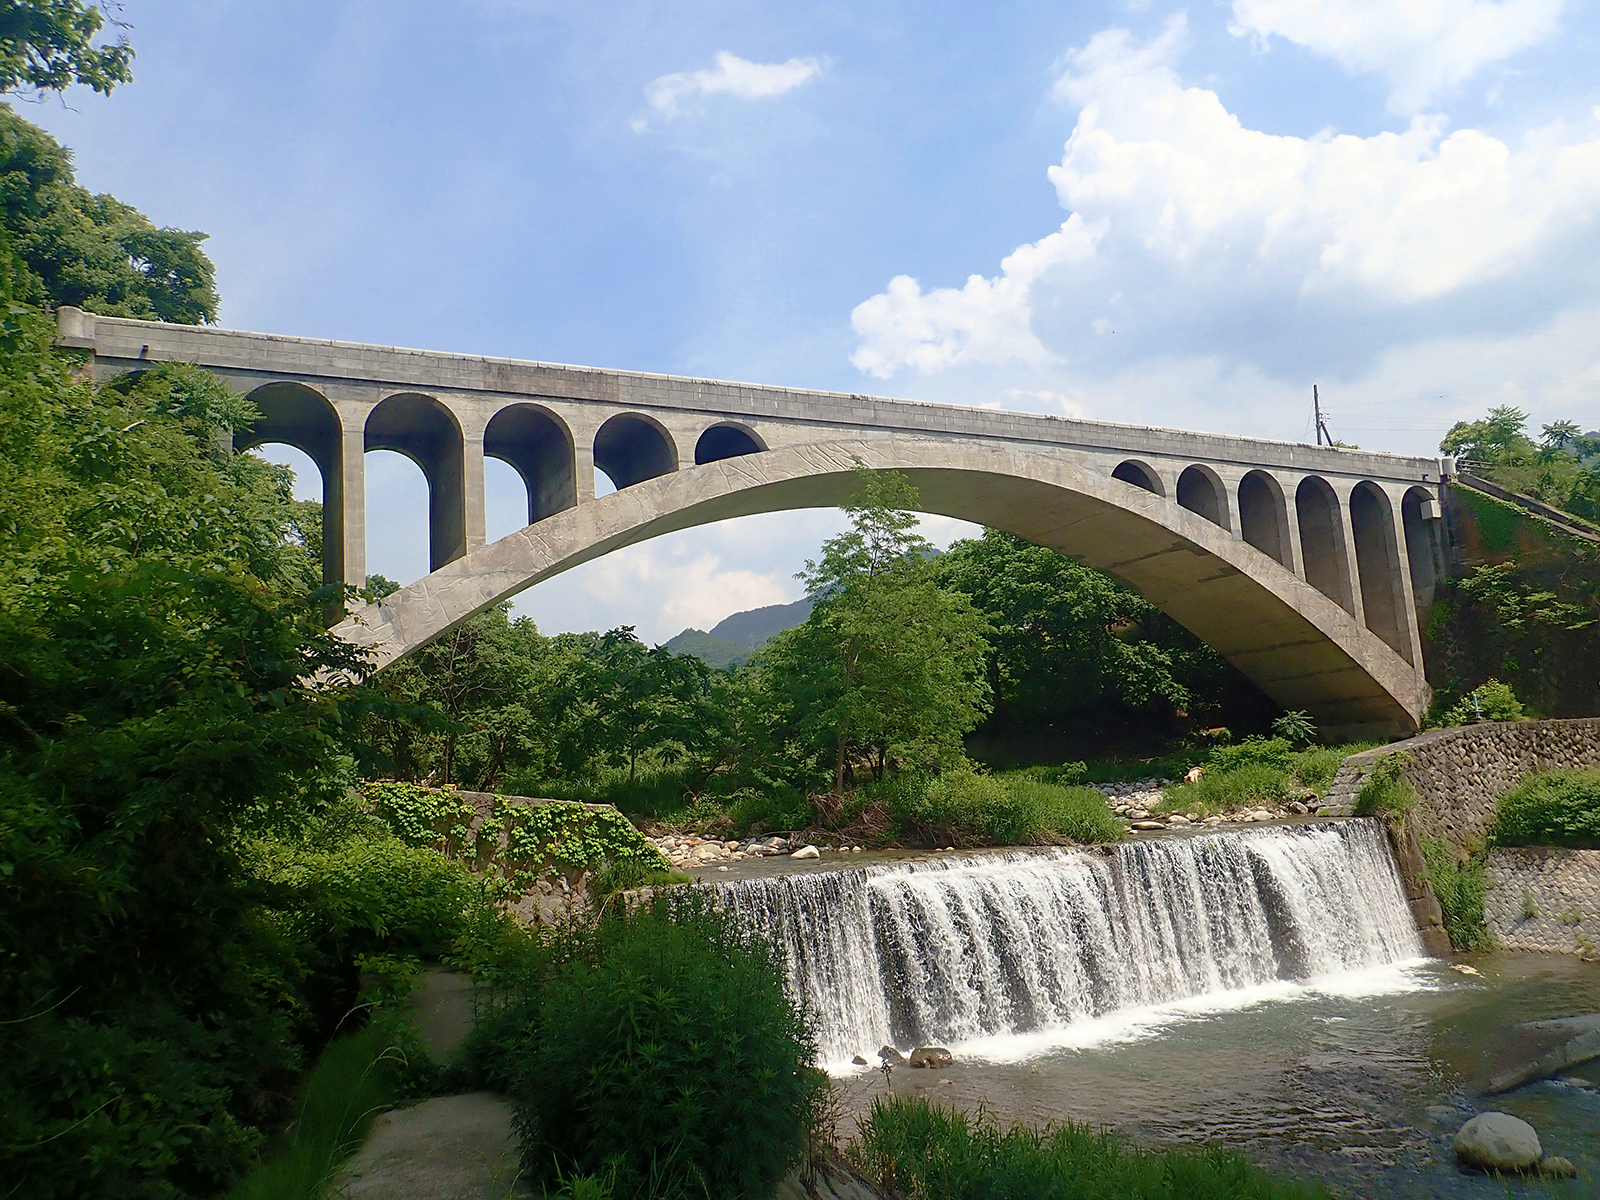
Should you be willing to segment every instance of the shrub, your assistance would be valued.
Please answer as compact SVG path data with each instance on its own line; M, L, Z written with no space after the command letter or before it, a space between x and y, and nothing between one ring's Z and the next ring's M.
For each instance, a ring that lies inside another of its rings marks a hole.
M1403 752L1393 752L1380 757L1374 769L1364 781L1359 791L1354 812L1361 816L1382 815L1397 818L1410 811L1417 801L1416 793L1403 774L1407 759Z
M1338 747L1319 747L1303 751L1294 759L1293 776L1297 782L1320 796L1324 794L1335 778L1344 759L1363 747L1353 746Z
M1249 1165L1241 1155L1216 1148L1157 1153L1140 1150L1112 1133L1064 1122L1034 1130L1019 1125L1004 1129L986 1112L975 1116L930 1104L925 1098L875 1097L848 1153L859 1171L889 1193L910 1200L989 1200L1007 1196L1043 1200L1308 1200L1328 1197L1327 1191L1273 1178Z
M938 843L1016 845L1117 840L1123 831L1100 792L1087 788L1048 783L1028 771L999 776L983 774L969 765L947 772L930 781L914 775L902 776L878 793L888 800L893 820Z
M1428 722L1430 726L1444 728L1465 725L1479 718L1492 721L1513 721L1524 719L1524 707L1509 684L1491 678Z
M1273 735L1292 744L1306 744L1316 740L1317 730L1308 713L1299 709L1286 712L1274 720L1271 724Z
M1460 861L1447 845L1438 839L1424 838L1420 842L1429 882L1442 910L1445 928L1453 946L1459 950L1491 949L1492 938L1485 924L1484 905L1488 884L1482 855L1476 855Z
M1265 762L1247 762L1225 769L1208 768L1196 782L1179 784L1167 789L1160 807L1167 811L1227 811L1253 804L1281 802L1290 799L1296 788L1287 769Z
M1584 847L1600 847L1600 771L1558 770L1527 775L1498 799L1491 840L1500 845L1539 844Z
M1252 765L1266 765L1287 773L1294 765L1295 753L1290 742L1279 737L1267 739L1252 736L1237 744L1216 747L1209 754L1205 772L1225 772Z
M766 943L750 940L727 918L696 897L676 897L643 910L610 912L588 929L533 948L520 998L491 1016L488 1026L508 1064L524 1168L539 1184L587 1174L608 1177L616 1197L767 1197L801 1153L816 1074L810 1066L816 1052L804 1023L784 992L782 968Z

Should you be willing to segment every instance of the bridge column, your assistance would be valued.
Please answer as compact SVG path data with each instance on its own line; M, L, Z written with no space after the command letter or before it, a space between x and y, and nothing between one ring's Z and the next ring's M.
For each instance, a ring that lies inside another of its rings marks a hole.
M340 475L342 517L340 535L342 542L343 583L358 588L365 588L367 575L366 556L365 484L365 430L366 406L339 404L337 408L343 430Z
M1236 540L1244 540L1242 516L1238 492L1242 480L1247 471L1234 467L1222 466L1215 469L1222 483L1225 495L1227 515L1227 526Z
M465 527L466 552L470 553L486 544L486 492L483 430L481 425L463 433L462 501Z
M1395 594L1403 632L1409 639L1411 653L1407 656L1417 672L1419 679L1424 679L1424 666L1417 601L1411 577L1408 541L1403 509L1407 488L1402 486L1398 490L1390 486L1382 488L1390 503L1392 527L1390 535L1396 548Z
M1307 579L1299 518L1299 507L1296 500L1298 487L1302 476L1273 472L1274 477L1282 489L1285 500L1284 517L1291 561L1286 566L1301 579Z
M1340 567L1344 576L1342 583L1347 588L1350 601L1348 609L1358 623L1366 627L1366 615L1363 601L1353 521L1350 510L1350 501L1356 481L1333 479L1328 481L1337 499L1338 529L1335 534L1342 539L1343 552Z
M595 500L595 479L594 442L600 426L607 414L593 415L590 410L574 408L563 411L571 433L573 444L573 463L576 504L581 505Z

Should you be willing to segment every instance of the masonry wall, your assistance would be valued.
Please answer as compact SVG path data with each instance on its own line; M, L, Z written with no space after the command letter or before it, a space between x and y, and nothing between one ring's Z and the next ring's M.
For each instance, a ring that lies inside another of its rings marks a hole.
M1385 756L1405 753L1404 775L1419 797L1402 830L1390 829L1408 899L1432 954L1446 949L1438 906L1426 879L1419 844L1422 839L1439 839L1464 859L1485 845L1498 797L1528 774L1545 770L1600 768L1600 718L1487 723L1427 733L1347 757L1318 811L1342 814L1352 813L1362 785ZM1549 899L1535 901L1541 912L1554 905L1571 912L1559 898L1569 892L1587 897L1589 930L1600 931L1600 852L1517 850L1495 850L1490 857L1492 928L1500 937L1499 919L1510 934L1500 942L1509 948L1583 952L1575 938L1561 938L1541 924L1517 931L1524 888Z
M1491 889L1485 903L1485 922L1500 946L1513 950L1576 954L1593 959L1600 958L1600 851L1539 847L1493 848L1485 866Z

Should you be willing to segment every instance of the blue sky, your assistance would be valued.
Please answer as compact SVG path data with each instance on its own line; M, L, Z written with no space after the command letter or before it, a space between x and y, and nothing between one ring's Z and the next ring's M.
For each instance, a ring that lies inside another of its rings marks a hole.
M1239 0L1202 4L714 3L356 2L125 0L137 80L114 95L17 106L75 150L81 182L140 206L159 223L209 231L226 327L881 394L1292 439L1309 438L1309 387L1320 383L1337 435L1367 447L1429 453L1448 424L1502 402L1600 427L1600 14L1583 0ZM799 594L792 573L838 523L837 513L798 513L732 522L635 547L529 591L518 603L549 632L633 623L650 639ZM419 575L425 494L415 467L373 455L372 567L404 581ZM491 477L491 537L514 528L519 501L507 468Z

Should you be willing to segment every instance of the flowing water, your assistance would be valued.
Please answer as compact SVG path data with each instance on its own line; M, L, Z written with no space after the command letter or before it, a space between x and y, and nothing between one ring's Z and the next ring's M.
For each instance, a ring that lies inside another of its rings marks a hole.
M1417 1198L1505 1196L1508 1185L1459 1172L1449 1148L1454 1129L1474 1113L1493 1106L1520 1114L1539 1128L1550 1152L1572 1157L1584 1175L1572 1184L1514 1184L1515 1193L1600 1196L1600 1085L1581 1071L1495 1099L1481 1094L1482 1080L1506 1058L1509 1033L1520 1021L1600 1010L1600 968L1558 956L1489 956L1476 960L1483 976L1464 976L1421 953L1384 834L1375 822L1349 820L1151 839L1092 851L1003 852L873 861L858 867L797 873L771 860L718 886L728 906L781 947L792 990L810 1014L822 1054L857 1111L889 1085L880 1073L849 1067L855 1053L876 1062L879 1045L941 1044L955 1051L958 1063L947 1071L896 1071L891 1086L1034 1124L1065 1118L1112 1126L1152 1146L1221 1142L1276 1170L1325 1181L1338 1195Z

